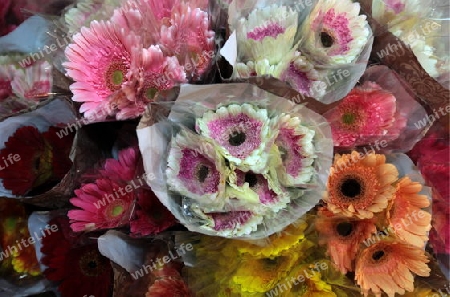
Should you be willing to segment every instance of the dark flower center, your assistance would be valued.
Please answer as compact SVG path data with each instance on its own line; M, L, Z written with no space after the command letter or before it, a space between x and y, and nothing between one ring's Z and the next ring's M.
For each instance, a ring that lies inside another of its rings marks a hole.
M341 186L341 193L347 197L351 198L355 198L356 196L360 195L361 191L361 186L358 180L354 179L348 179L344 181Z
M350 235L353 231L353 227L352 223L348 222L342 222L337 225L336 230L340 236L346 237Z
M95 261L91 261L88 263L88 267L91 269L95 269L97 267L97 263Z
M255 174L251 173L246 173L245 176L245 182L249 184L249 187L254 187L257 183L258 179L257 181L257 176Z
M326 32L321 32L320 35L322 45L326 48L329 48L334 44L334 40L332 36L331 36Z
M356 115L352 113L346 113L342 116L342 120L344 124L350 125L354 123L356 119Z
M100 255L95 250L91 250L82 255L79 261L80 268L81 270L86 276L95 277L99 276L103 271L103 267L101 261Z
M229 135L229 144L232 146L239 146L245 142L246 138L246 134L242 132L238 132L236 131Z
M276 257L278 258L269 259L271 258L266 258L262 259L263 265L269 269L273 269L273 267L276 267L280 265L282 260L281 257Z
M372 254L372 259L376 261L380 260L385 254L385 252L381 250L377 251Z
M198 180L202 183L204 182L207 177L209 173L209 167L204 165L201 165L197 173Z

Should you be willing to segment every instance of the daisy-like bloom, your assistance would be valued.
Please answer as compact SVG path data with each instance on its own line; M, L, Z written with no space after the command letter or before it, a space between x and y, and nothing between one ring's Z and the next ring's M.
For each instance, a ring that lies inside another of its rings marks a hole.
M116 105L119 110L116 118L121 119L131 118L131 115L137 116L145 111L147 104L154 100L157 94L161 91L168 90L181 83L186 81L186 75L183 67L179 63L176 57L168 57L164 55L159 46L152 46L139 52L139 57L133 60L138 61L135 67L133 62L132 70L133 76L138 78L138 85L127 85L123 89L128 98L134 98L134 100L128 100L128 99L112 101L111 103Z
M338 106L326 114L325 116L331 125L334 142L335 146L340 146L349 147L367 144L374 140L379 139L389 132L393 133L397 130L397 137L400 129L393 129L393 126L397 125L395 120L396 108L396 98L390 93L382 89L374 83L368 82L362 86L354 89L340 102Z
M121 1L119 0L81 0L76 3L75 7L70 8L65 14L64 17L65 23L67 24L69 35L75 34L79 32L83 26L85 27L89 27L89 24L94 20L107 20L113 15L114 9L120 5Z
M224 160L215 149L213 145L204 138L192 133L182 130L172 140L167 162L168 164L166 171L169 188L202 204L220 204L223 202L218 199L224 194L226 179L227 175Z
M190 297L191 293L188 287L181 277L179 278L167 277L165 278L157 279L149 288L145 296L146 297Z
M349 271L353 271L354 267L354 263L360 244L374 233L376 233L376 227L373 219L361 220L347 219L349 218L336 216L325 208L321 208L315 221L315 227L319 234L319 244L323 245L327 245L327 251L333 261L340 271L345 274Z
M283 81L285 81L289 83L291 87L301 94L318 99L322 98L326 93L327 84L322 80L323 75L318 71L314 67L314 66L306 57L302 56L300 52L296 51L293 59L287 64L287 68L282 72L279 78Z
M138 167L141 157L138 147L130 147L119 151L118 155L118 159L110 158L106 159L104 164L103 169L99 170L100 176L113 180L118 183L125 184L129 183L136 178Z
M171 212L162 204L151 190L142 189L138 195L136 215L136 218L130 222L130 228L132 235L139 236L146 236L152 234L157 234L174 225L176 221Z
M157 20L155 15L151 8L150 1L126 0L119 8L115 10L113 15L110 21L117 26L125 29L126 32L134 32L140 39L141 44L139 46L142 48L147 48L160 42L160 28L162 25L159 20Z
M325 65L346 64L354 62L358 57L369 40L370 30L365 15L360 15L360 4L349 0L320 0L302 25L302 34L305 38L302 42L301 47L304 53L312 60Z
M170 25L163 24L161 28L161 42L162 46L169 54L177 57L180 62L180 64L184 66L189 77L197 78L208 70L211 64L215 46L214 39L215 35L214 31L210 30L208 13L189 1L177 1L172 10L171 16L169 21Z
M212 139L217 145L220 152L231 162L235 164L244 170L251 170L257 173L262 173L266 166L269 155L267 151L270 150L270 143L275 135L273 133L271 127L273 125L268 116L268 111L246 103L241 105L235 104L220 107L214 111L209 111L204 114L202 118L197 118L196 126L200 133L206 137Z
M424 247L425 243L428 239L428 232L431 228L431 214L421 209L428 207L430 203L427 196L417 194L422 190L422 185L417 182L413 182L407 177L400 179L397 185L397 190L395 194L395 198L390 202L387 212L387 218L390 226L398 237L408 243L416 246L420 248Z
M361 155L354 150L351 154L341 155L336 154L333 166L330 168L330 175L328 180L327 189L324 199L327 203L328 209L336 214L341 214L347 217L356 217L360 219L372 218L374 213L378 213L387 208L388 204L395 192L395 188L392 184L398 179L398 171L394 165L385 163L386 159L385 155L370 153L365 155Z
M240 211L218 212L211 212L207 213L199 209L192 208L193 210L201 220L202 228L208 231L213 231L223 237L233 237L247 235L257 230L259 224L261 224L263 220L263 216L261 214L257 214L250 211Z
M251 171L245 172L238 170L235 171L236 177L235 183L230 183L232 189L227 188L227 197L232 198L236 198L243 201L249 201L251 204L256 202L258 206L262 205L268 207L272 211L277 212L282 209L285 208L290 199L289 193L283 189L276 179L272 179L269 175L257 174ZM253 197L257 197L257 201L251 201Z
M284 279L297 261L297 255L294 253L287 255L281 255L277 257L269 258L256 258L252 256L246 257L243 258L238 268L231 279L235 285L240 285L241 291L244 295L246 292L253 293L263 293L270 290L278 284L280 280Z
M361 289L364 296L369 296L370 290L376 297L380 297L383 290L389 297L393 297L396 293L403 295L406 290L410 292L414 290L414 274L425 277L430 275L430 269L427 264L429 260L425 254L424 250L395 239L387 238L376 243L361 251L356 261L355 279Z
M132 47L140 44L139 38L132 32L127 32L123 29L119 28L110 22L101 22L93 21L89 28L82 27L81 33L76 34L73 39L73 43L66 48L65 53L68 61L63 64L66 69L69 76L76 81L69 87L74 94L72 99L77 102L83 102L79 112L84 112L86 117L98 116L98 108L103 107L103 104L108 101L123 100L124 96L122 89L125 85L134 84L134 78L130 76Z
M320 262L316 262L317 266L310 264L305 264L299 265L293 268L285 280L285 285L289 283L289 291L282 295L284 297L293 297L297 296L308 297L334 297L338 296L333 292L332 286L322 279L320 271L325 264L326 269L332 269L326 261Z
M277 175L282 185L289 186L298 186L310 182L311 179L315 171L313 164L316 157L313 139L314 141L315 131L303 125L299 117L286 114L279 117L278 122L280 126L277 138L275 140L275 145L277 146L281 159L281 165L277 169Z
M304 232L309 225L304 221L300 221L290 225L284 231L272 235L266 240L264 245L255 244L244 241L233 241L232 244L223 251L224 255L233 257L237 250L241 254L248 254L250 257L265 258L275 257L289 252L293 252L297 253L299 259L307 255L310 249L314 247L314 243L306 239Z
M76 197L69 200L73 205L82 209L69 210L68 214L71 224L71 228L75 231L89 231L101 229L105 229L119 227L126 225L130 220L134 205L135 196L133 192L127 192L115 182L111 180L102 178L95 181L95 183L89 183L84 185L79 189L75 190Z
M35 101L39 101L49 96L51 92L53 78L52 75L52 67L47 61L39 62L39 61L26 68L22 75L16 75L11 83L12 89L15 94L19 97ZM17 74L21 73L18 70L16 73Z
M5 160L10 156L18 155L20 158L18 162L14 162L3 170L0 170L0 176L4 187L14 195L20 196L27 195L31 190L40 187L43 191L54 182L59 181L67 172L72 164L69 158L69 153L72 142L68 139L63 139L56 137L57 128L51 128L48 132L41 134L38 129L32 126L25 126L18 129L7 141L4 148L0 151L0 159Z
M231 24L232 29L236 29L239 54L238 73L244 78L249 76L270 74L277 78L285 65L280 64L288 55L292 56L295 50L293 50L295 46L294 41L297 30L298 18L298 13L287 6L281 6L275 4L261 8L255 8L248 17L237 20L236 24ZM254 66L254 70L248 69Z
M95 293L95 296L104 297L110 296L111 292L113 273L109 259L101 255L99 251L96 243L81 245L81 238L69 233L68 226L68 222L67 217L52 219L49 223L50 225L57 224L58 230L42 238L42 246L41 250L43 254L42 263L47 266L44 273L47 278L52 281L59 282L58 289L64 297L88 296Z

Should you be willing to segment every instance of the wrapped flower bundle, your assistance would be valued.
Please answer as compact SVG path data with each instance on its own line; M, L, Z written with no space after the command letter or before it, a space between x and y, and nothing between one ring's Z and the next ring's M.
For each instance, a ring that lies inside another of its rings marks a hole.
M243 84L183 88L167 120L138 130L139 142L147 174L154 173L155 179L147 180L158 197L175 215L178 220L188 225L189 229L208 234L215 234L227 237L258 238L265 237L281 229L298 218L318 202L327 176L319 171L331 162L332 146L329 138L330 132L328 124L321 116L302 106L297 106L285 99L270 94L254 86Z
M290 297L433 297L450 296L449 176L450 94L448 0L71 0L0 0L0 297Z

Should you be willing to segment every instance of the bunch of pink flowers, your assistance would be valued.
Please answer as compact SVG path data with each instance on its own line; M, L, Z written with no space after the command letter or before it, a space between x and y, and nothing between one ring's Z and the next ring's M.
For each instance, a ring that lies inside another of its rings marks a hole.
M73 41L66 49L65 53L68 61L63 64L69 76L75 81L70 87L74 101L83 103L80 109L87 117L103 109L105 117L114 117L119 120L138 117L145 111L146 106L161 93L169 90L181 83L200 79L210 67L214 53L214 33L210 28L210 19L207 10L208 2L203 0L188 1L180 0L168 0L163 2L156 0L128 0L114 10L112 17L108 20L91 22L89 27L84 27L74 36Z

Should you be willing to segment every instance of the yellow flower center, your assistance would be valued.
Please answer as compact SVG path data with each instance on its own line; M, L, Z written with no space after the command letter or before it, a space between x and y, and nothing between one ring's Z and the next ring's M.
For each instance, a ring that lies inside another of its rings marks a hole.
M112 213L113 216L117 216L121 214L122 214L123 210L124 210L122 206L120 205L116 206L114 206L111 213Z
M125 79L125 76L127 72L127 68L125 64L123 62L119 61L113 61L109 66L105 74L105 81L107 86L110 91L114 92L120 89L121 86Z
M145 97L150 100L154 99L155 96L158 91L156 88L148 88L145 92Z

